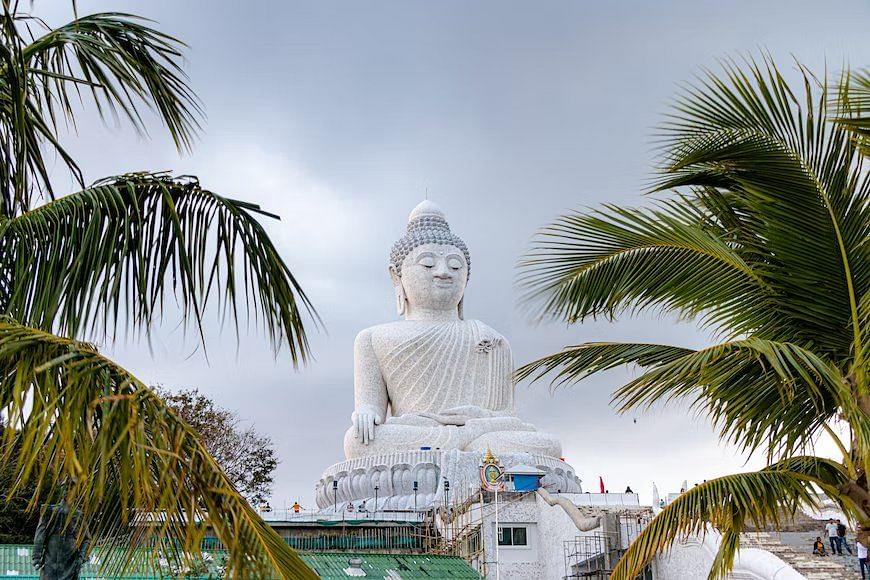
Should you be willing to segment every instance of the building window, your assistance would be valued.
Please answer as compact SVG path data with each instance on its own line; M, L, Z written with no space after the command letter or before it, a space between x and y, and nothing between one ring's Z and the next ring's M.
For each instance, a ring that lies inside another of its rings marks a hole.
M526 527L516 527L500 526L498 532L498 546L528 546L527 531Z

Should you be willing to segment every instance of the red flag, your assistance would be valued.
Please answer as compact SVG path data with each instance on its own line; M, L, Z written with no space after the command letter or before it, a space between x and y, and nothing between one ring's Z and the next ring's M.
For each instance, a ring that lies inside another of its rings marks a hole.
M600 489L600 493L605 493L605 486L603 480L604 479L600 476L599 475Z

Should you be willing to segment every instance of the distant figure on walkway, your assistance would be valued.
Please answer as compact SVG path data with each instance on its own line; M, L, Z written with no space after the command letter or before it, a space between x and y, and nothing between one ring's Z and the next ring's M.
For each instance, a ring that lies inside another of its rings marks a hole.
M351 513L354 512L354 506L352 502L348 502L346 507L346 511Z
M634 493L630 487L631 486L627 486L625 492L623 493L628 494L632 494Z
M293 511L297 514L300 513L301 508L302 509L300 504L299 504L297 500L292 506Z
M837 524L834 519L830 519L825 526L825 531L826 531L830 546L831 546L832 554L837 553L842 554L842 550L839 546L839 537L837 531Z
M817 537L814 543L813 548L813 555L826 556L824 543L821 538L822 537Z
M78 580L82 565L87 560L88 536L85 530L81 545L76 545L82 530L82 522L80 512L70 513L70 508L64 500L58 504L49 506L41 516L36 532L32 557L34 567L40 570L40 580Z
M866 580L866 575L865 570L868 566L868 549L860 541L856 541L856 548L862 580Z
M842 554L842 547L845 547L849 554L852 555L852 551L848 543L846 535L847 533L847 529L845 525L840 521L842 520L837 519L837 528L838 542L840 549L840 554Z
M664 499L660 499L659 503L659 507L662 508L666 507L665 506L665 501Z

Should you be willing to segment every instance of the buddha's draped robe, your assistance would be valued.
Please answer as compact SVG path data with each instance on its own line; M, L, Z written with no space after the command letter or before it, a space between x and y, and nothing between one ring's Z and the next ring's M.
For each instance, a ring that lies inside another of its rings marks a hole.
M514 388L510 347L505 339L491 328L476 320L459 320L434 325L408 338L383 355L380 362L394 416L416 415L435 416L449 409L469 406L479 409L483 415L495 414L502 415L513 412Z
M514 387L511 351L506 339L483 323L474 319L426 325L396 341L372 339L374 348L387 391L391 413L384 423L375 427L373 440L366 445L354 435L353 427L345 434L345 451L347 459L426 447L434 449L485 450L490 447L497 452L529 452L558 457L562 450L557 438L536 431L533 426L523 422L514 415Z

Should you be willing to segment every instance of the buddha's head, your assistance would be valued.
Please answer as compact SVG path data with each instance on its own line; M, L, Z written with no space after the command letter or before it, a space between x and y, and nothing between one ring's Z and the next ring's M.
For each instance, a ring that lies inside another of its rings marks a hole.
M470 272L470 254L464 242L451 232L443 212L433 202L423 201L410 213L406 234L393 245L390 258L390 272L396 292L398 313L404 314L409 310L457 311L462 318L462 300Z

